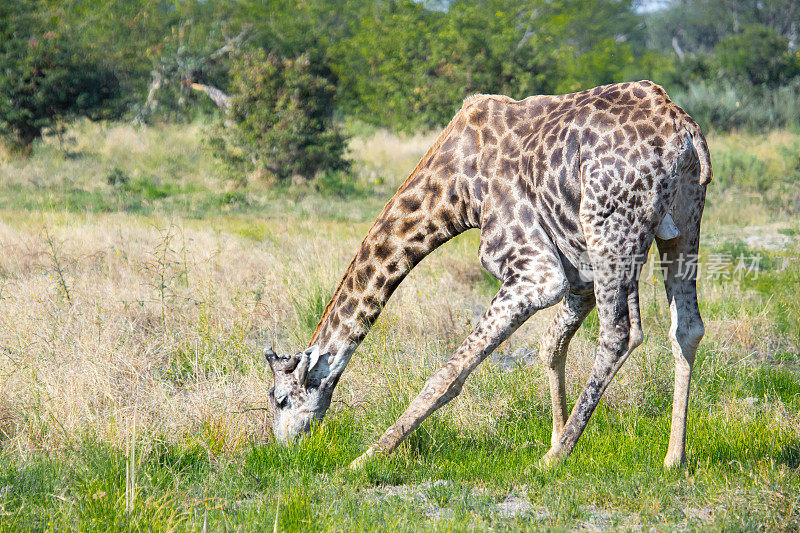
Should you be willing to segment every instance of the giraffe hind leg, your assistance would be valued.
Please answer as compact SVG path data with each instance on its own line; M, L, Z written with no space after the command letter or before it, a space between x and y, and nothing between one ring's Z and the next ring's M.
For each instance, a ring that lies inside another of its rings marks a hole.
M568 346L572 338L590 312L595 306L594 291L590 290L578 291L572 289L567 293L551 323L541 340L539 355L548 376L552 407L553 426L551 439L551 443L554 447L560 439L567 419L567 409L565 385L565 365Z
M699 310L696 287L696 269L684 262L686 258L696 257L699 227L686 232L692 237L683 242L665 241L658 242L662 263L666 265L664 283L671 316L671 325L669 333L675 364L674 393L669 444L664 463L667 468L683 465L686 460L686 422L688 409L691 375L697 348L704 334L704 324Z
M673 220L681 236L679 239L656 239L662 263L666 268L664 276L665 289L671 316L670 338L675 364L674 393L669 444L664 464L668 468L683 465L686 460L686 427L691 376L696 351L705 331L698 305L696 283L698 273L696 263L699 246L700 223L705 201L705 186L701 184L697 176L698 168L686 174L680 185L677 198L673 206Z
M600 330L598 346L592 373L576 403L565 425L560 437L543 459L544 465L549 465L566 457L573 449L589 421L603 393L631 353L642 341L641 326L639 322L638 295L632 296L638 289L635 283L611 283L614 287L601 287L597 293Z
M667 283L667 287L671 318L670 338L675 364L674 392L669 445L664 463L667 468L683 465L686 460L686 430L691 374L697 348L704 334L704 325L698 309L696 294L693 287L673 281Z

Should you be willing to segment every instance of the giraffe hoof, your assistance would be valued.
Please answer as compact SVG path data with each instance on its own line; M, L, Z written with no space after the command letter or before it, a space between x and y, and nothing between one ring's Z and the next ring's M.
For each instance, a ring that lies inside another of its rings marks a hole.
M539 461L539 467L544 470L553 468L560 462L561 458L559 455L558 451L555 451L555 448L551 448Z
M363 470L366 465L369 461L375 454L374 450L371 446L366 452L351 462L349 466L349 470L354 471L359 471Z
M668 455L664 461L664 467L667 469L676 469L681 467L686 464L686 460L685 456L672 456Z

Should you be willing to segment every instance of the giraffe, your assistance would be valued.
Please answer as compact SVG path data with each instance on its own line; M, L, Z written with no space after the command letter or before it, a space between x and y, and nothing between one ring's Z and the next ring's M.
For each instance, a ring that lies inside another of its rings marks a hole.
M403 278L429 253L466 229L480 228L479 258L484 268L502 283L480 320L442 368L434 373L398 420L352 464L357 467L377 453L390 453L430 414L457 396L470 372L537 310L558 304L557 312L542 338L539 353L549 381L553 414L551 447L542 460L545 466L561 460L572 451L610 381L643 338L637 293L640 270L654 239L665 267L664 282L671 315L670 339L676 365L670 438L664 465L671 468L685 462L686 420L692 363L704 330L696 295L696 269L690 266L698 251L700 222L712 170L707 144L696 122L655 83L644 81L601 86L573 94L532 96L518 101L499 95L477 95L470 97L385 207L361 243L324 312L307 349L292 356L264 351L276 379L269 396L274 413L273 432L278 441L289 441L323 419L334 390L350 358ZM599 316L599 338L592 373L568 416L565 389L565 363L568 343L595 305Z

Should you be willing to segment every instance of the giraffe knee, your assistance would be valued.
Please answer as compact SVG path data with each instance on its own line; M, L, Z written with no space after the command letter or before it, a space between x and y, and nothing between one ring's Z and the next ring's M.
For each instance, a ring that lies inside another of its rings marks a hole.
M640 346L643 342L643 332L641 324L637 323L632 325L629 336L628 343L628 353L632 352L635 349Z
M698 316L690 321L679 323L678 328L672 333L672 337L681 344L692 345L697 345L702 339L705 334L705 329L703 319Z
M696 350L705 333L705 328L702 320L699 316L692 320L679 323L676 327L671 328L670 333L670 338L673 343L678 345L682 360L684 360L690 368L693 364Z
M561 301L567 293L569 287L569 283L563 274L559 276L553 276L549 279L540 282L527 284L525 291L525 306L535 310L543 309L554 305Z
M698 320L689 324L681 325L673 331L670 331L670 338L683 347L686 346L692 346L696 347L702 339L705 333L705 329L702 320Z
M464 382L460 379L457 379L451 382L444 392L441 398L442 398L443 404L445 404L454 399L459 395L463 387Z
M628 342L628 353L630 353L636 348L642 344L644 339L640 316L638 308L638 300L636 303L636 311L629 313L630 322L630 326Z
M463 360L452 359L430 379L426 387L430 386L431 390L427 393L434 398L438 408L452 400L460 394L469 371L467 363Z
M621 357L632 348L630 348L632 337L630 324L613 324L608 327L601 327L598 342L598 348L615 358Z
M545 367L552 368L556 368L566 356L566 346L569 341L568 337L571 337L571 332L568 324L558 321L558 315L554 321L542 337L540 343L539 357Z
M552 369L557 368L561 361L566 356L566 352L558 350L554 340L551 338L543 338L540 344L539 357L544 367Z

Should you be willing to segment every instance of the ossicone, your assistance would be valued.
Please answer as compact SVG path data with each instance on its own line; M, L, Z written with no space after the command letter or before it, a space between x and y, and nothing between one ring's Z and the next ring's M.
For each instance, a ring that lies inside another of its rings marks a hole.
M268 364L273 373L281 372L288 373L294 371L300 361L300 357L299 354L294 356L282 356L277 354L271 346L264 349L263 353Z

